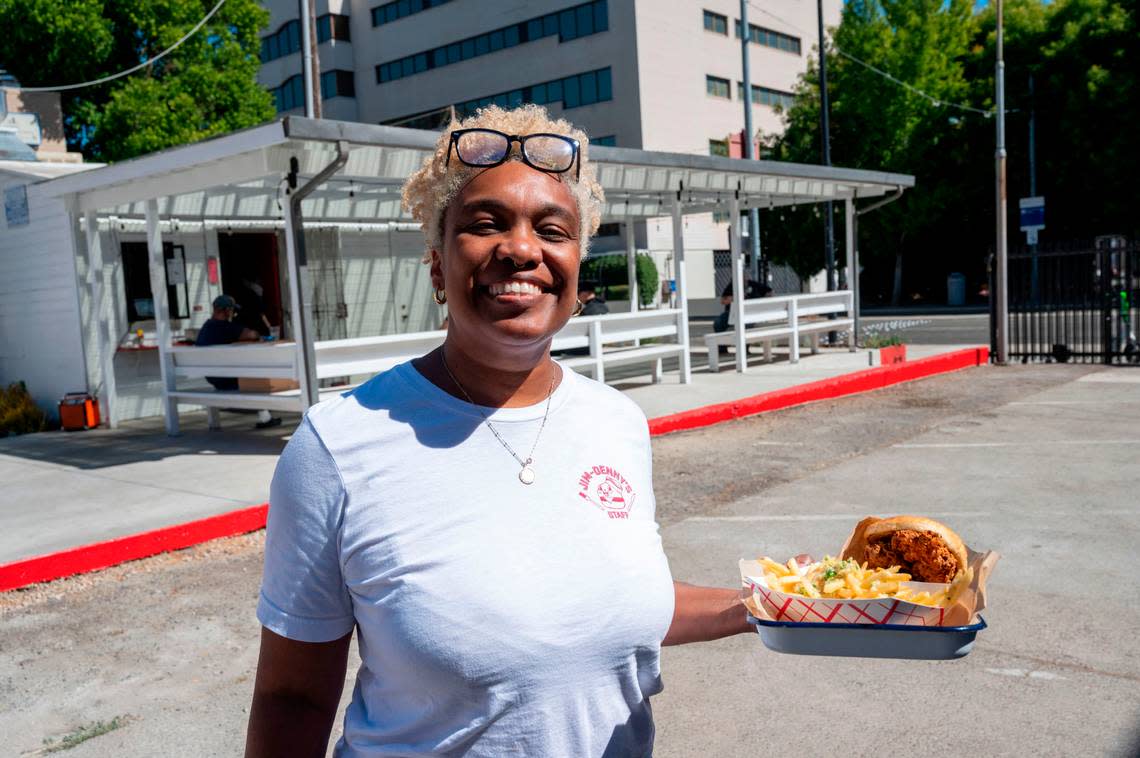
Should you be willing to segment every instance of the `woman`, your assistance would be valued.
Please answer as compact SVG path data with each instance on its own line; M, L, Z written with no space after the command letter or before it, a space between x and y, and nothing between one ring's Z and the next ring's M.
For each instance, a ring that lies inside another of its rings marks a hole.
M279 461L272 487L264 580L257 614L264 627L247 743L247 756L324 755L342 689L351 632L356 627L362 661L337 755L640 756L652 753L653 727L649 698L660 691L659 647L749 631L738 592L673 583L655 523L647 420L635 404L613 389L563 369L550 358L551 339L575 312L578 268L599 221L601 191L585 153L586 135L530 105L511 111L490 107L442 135L435 152L405 185L404 203L424 228L435 298L449 307L449 326L443 347L377 376L353 392L310 409Z

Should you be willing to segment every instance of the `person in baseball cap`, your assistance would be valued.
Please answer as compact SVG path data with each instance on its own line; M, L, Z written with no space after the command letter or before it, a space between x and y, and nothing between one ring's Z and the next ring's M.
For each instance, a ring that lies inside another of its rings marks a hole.
M233 320L235 313L241 307L231 295L221 294L212 301L213 312L211 318L205 322L199 331L195 343L198 346L220 345L243 341L260 341L259 333ZM233 377L208 377L207 381L219 391L235 392L239 390L238 380ZM280 425L281 419L270 414L268 410L258 410L257 428L267 428Z

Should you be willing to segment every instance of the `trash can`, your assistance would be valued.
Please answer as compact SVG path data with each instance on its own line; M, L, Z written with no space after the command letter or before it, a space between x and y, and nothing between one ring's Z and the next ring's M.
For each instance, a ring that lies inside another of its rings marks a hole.
M966 295L966 278L964 274L958 273L952 273L948 275L947 284L947 304L950 306L960 306L965 305Z
M100 417L98 400L85 392L75 392L66 394L59 404L59 415L62 428L66 431L73 431L84 430L97 427L100 423Z

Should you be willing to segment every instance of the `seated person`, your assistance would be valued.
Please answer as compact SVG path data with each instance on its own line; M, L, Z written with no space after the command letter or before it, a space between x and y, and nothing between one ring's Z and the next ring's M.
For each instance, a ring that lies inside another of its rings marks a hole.
M722 313L717 316L713 324L714 332L723 332L729 330L730 324L731 305L733 301L733 285L731 280L722 291L720 301L724 307ZM746 299L752 299L766 297L772 293L772 287L748 278L745 284ZM725 346L721 346L721 351L726 350Z
M586 316L604 315L609 313L608 307L603 299L599 298L596 292L597 285L595 281L579 279L577 298L583 307L575 315ZM588 355L590 351L588 347L568 349L560 352L560 356L581 356Z
M596 282L589 280L579 280L577 298L583 305L581 312L577 315L588 316L603 315L609 313L608 307L603 299L598 297L596 291L597 286Z
M232 296L222 294L214 299L212 317L204 323L199 331L195 342L196 346L204 346L228 344L241 341L257 341L261 338L257 332L234 321L234 315L239 306ZM206 377L207 381L218 391L239 391L238 379L231 377ZM278 417L272 417L268 410L258 410L257 428L267 428L280 425L282 420Z

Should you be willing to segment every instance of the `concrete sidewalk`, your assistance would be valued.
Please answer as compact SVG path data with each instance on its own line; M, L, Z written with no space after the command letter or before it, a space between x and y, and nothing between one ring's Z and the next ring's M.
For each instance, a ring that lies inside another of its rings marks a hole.
M253 430L254 417L224 414L225 433L207 431L205 413L189 413L182 416L182 435L175 439L165 436L161 417L125 423L117 430L98 429L82 433L51 432L0 440L0 480L6 483L0 504L0 564L193 521L265 502L276 459L300 417L285 413L283 425L275 429ZM653 418L862 371L869 366L866 350L854 353L840 347L804 357L798 364L756 362L741 376L725 362L718 375L705 372L701 353L695 353L693 383L679 385L676 373L667 373L662 383L653 386L646 375L625 377L614 381ZM915 359L954 351L967 346L908 346L909 357Z

